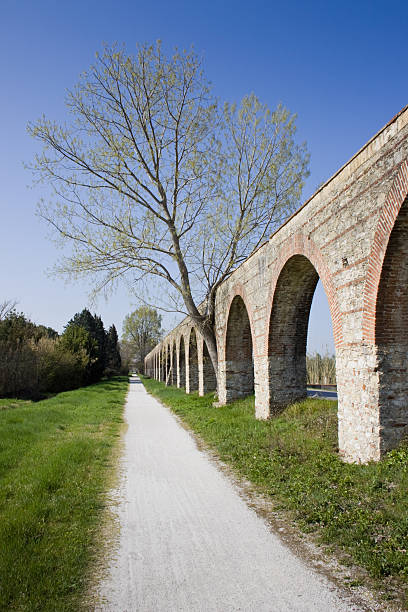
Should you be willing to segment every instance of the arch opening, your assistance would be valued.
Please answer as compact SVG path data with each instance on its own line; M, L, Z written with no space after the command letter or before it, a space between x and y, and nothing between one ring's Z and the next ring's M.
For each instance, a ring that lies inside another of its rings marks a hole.
M293 255L285 264L279 276L275 289L269 327L268 345L270 414L278 412L289 403L305 398L307 393L306 349L310 311L312 302L319 276L315 268L308 258L302 255Z
M179 370L178 387L181 388L185 388L186 384L186 367L185 348L185 344L183 335L181 335L179 345L179 349L178 372Z
M176 348L176 344L177 343L173 342L171 348L171 369L170 384L172 385L176 385L177 383L177 367Z
M160 380L163 382L165 382L165 355L164 348L162 347L160 355Z
M379 387L380 428L384 431L381 437L381 451L386 451L394 447L408 431L408 270L408 197L406 197L402 205L390 235L381 271L376 303L375 341L377 348Z
M203 392L208 393L216 390L217 386L217 382L216 375L214 369L207 346L205 341L203 341Z
M161 378L162 382L165 382L166 380L166 352L165 347L162 348L161 357Z
M319 278L313 297L310 311L308 329L306 355L307 385L327 385L331 386L330 391L332 392L336 391L336 368L335 351L332 322L328 300L321 281Z
M235 296L230 307L227 326L226 343L226 398L227 402L235 399L241 398L254 393L254 373L253 350L251 327L246 307L243 299L239 296Z
M166 353L166 377L165 381L167 385L171 384L171 348L169 344L167 344L165 349Z
M189 379L188 392L198 391L199 382L198 359L198 355L197 340L196 333L193 327L190 332L189 343Z

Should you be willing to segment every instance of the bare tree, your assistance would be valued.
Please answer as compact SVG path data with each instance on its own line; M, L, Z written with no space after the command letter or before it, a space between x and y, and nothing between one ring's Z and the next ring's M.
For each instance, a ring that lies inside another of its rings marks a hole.
M43 154L37 156L34 170L39 179L52 185L56 196L52 203L40 206L40 213L55 229L59 238L72 244L72 255L61 261L57 272L73 277L89 275L96 280L95 289L101 290L124 278L136 284L155 277L170 288L169 297L174 300L173 309L188 313L205 339L214 367L217 372L217 348L214 329L215 296L218 287L246 257L266 239L271 231L291 214L298 204L309 160L305 145L295 144L295 118L281 105L272 112L252 94L244 98L239 106L218 103L203 75L200 60L194 52L182 52L166 58L159 43L155 46L139 45L135 58L118 47L106 48L66 100L73 119L70 125L61 126L44 118L29 126L30 133L44 144Z
M5 300L2 302L0 302L0 321L4 320L10 313L14 310L18 303L16 300L14 300L8 299L10 300Z

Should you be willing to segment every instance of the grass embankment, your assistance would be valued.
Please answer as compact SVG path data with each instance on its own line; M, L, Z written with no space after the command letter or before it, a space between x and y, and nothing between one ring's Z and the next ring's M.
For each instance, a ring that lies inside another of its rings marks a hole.
M123 406L128 384L127 378L121 377L69 392L62 393L50 399L35 403L16 400L0 400L0 610L58 611L78 610L83 592L86 587L87 571L97 549L95 545L98 527L104 508L104 494L111 471L112 448L117 440L122 421Z
M267 422L254 419L254 397L248 398L217 409L212 406L213 396L187 395L182 391L150 379L143 379L146 389L160 399L178 415L216 451L222 460L230 464L240 474L259 487L262 492L274 497L278 507L292 511L295 518L305 530L316 530L324 543L340 546L356 563L366 568L374 578L397 577L400 584L407 583L408 574L408 444L403 444L380 462L367 465L351 465L343 463L337 455L337 403L325 400L308 400L290 406L280 415Z

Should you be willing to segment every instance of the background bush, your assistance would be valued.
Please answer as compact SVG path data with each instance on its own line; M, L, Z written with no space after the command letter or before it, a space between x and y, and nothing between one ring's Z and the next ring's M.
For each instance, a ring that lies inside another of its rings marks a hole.
M114 325L106 333L101 318L84 309L70 320L61 336L51 328L34 324L22 313L18 313L14 310L9 311L0 322L0 397L21 397L39 399L46 394L69 390L98 381L104 376L114 376L121 372L121 364L116 330Z

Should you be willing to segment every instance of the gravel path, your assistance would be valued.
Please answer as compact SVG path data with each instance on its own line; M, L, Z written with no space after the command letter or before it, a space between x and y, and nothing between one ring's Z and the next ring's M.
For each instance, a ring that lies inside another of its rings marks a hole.
M125 414L128 425L122 466L124 473L119 495L118 514L121 527L119 547L110 564L108 576L99 587L100 604L94 609L121 612L228 612L232 611L263 612L309 611L318 612L348 612L358 609L344 599L328 580L309 568L282 544L280 540L241 498L233 485L205 454L198 449L193 438L159 402L147 394L139 380L132 378Z

